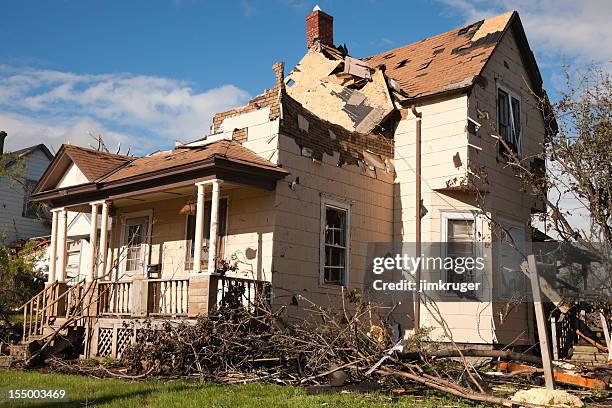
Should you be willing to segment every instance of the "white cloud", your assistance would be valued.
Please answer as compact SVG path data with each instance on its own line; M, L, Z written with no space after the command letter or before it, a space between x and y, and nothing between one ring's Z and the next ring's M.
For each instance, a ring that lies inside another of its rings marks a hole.
M612 10L612 3L608 0L587 0L583 1L567 0L543 0L539 1L527 0L441 0L455 11L464 16L467 22L472 22L513 9L518 10L532 48L542 56L557 60L561 59L568 60L578 59L581 63L602 62L608 62L612 57L612 25L609 21Z
M40 143L45 143L52 151L56 151L63 142L86 147L96 145L94 137L101 135L109 148L115 148L119 146L129 147L135 145L145 149L153 149L156 145L146 138L138 138L119 132L111 131L90 117L76 117L64 120L38 119L34 117L8 112L0 112L0 127L8 132L9 136L6 141L6 150L14 150Z
M105 74L93 75L38 69L20 69L8 66L0 66L0 129L8 131L7 147L15 149L34 143L48 143L56 148L63 142L86 145L92 141L88 133L101 134L112 143L120 142L125 146L130 144L140 153L145 153L147 149L170 145L174 139L189 140L207 133L214 113L243 104L249 97L248 93L232 85L225 85L202 92L196 92L187 82L168 78L128 74Z

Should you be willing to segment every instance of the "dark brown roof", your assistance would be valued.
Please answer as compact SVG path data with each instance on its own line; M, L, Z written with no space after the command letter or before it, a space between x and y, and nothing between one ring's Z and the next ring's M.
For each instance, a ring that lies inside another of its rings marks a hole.
M77 167L82 171L86 178L90 181L94 181L109 173L113 170L126 163L135 159L132 157L103 152L92 149L69 145L63 145L66 153Z
M138 158L102 179L104 183L122 180L151 173L161 172L214 158L222 158L232 162L246 164L251 166L269 169L280 170L276 165L254 153L237 142L229 140L220 140L206 145L195 147L180 147L176 149L157 153L150 156Z
M372 67L385 66L385 75L398 81L400 88L410 98L418 98L456 89L465 88L472 85L474 78L480 74L507 27L517 12L508 12L503 14L462 27L410 44L362 59L369 63Z

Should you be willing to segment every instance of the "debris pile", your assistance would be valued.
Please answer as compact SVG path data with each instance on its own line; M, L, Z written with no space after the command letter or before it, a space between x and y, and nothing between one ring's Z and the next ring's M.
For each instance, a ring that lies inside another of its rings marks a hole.
M500 386L516 385L522 388L540 384L542 371L537 365L542 363L537 356L505 350L462 349L451 342L453 348L442 349L442 343L430 340L428 330L422 329L406 339L399 339L387 319L390 310L364 302L359 293L352 292L345 295L339 312L323 308L302 297L299 303L307 304L300 319L293 312L290 319L284 308L272 310L263 299L247 308L235 302L227 302L209 317L199 319L195 324L167 321L161 329L141 330L135 343L122 354L121 363L126 369L121 376L188 376L226 383L268 382L283 384L342 387L351 384L377 383L385 389L412 388L416 385L470 400L513 407L510 398L518 388L500 390ZM602 367L597 376L598 386L609 387L602 379L612 374L612 368ZM514 398L525 398L519 393Z

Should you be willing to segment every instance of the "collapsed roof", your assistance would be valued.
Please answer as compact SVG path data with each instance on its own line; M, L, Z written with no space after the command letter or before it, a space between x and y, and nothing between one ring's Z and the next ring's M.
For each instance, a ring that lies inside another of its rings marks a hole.
M287 93L314 114L323 119L342 126L348 130L364 134L376 131L395 109L396 104L411 103L423 98L458 91L466 91L475 84L503 36L509 29L513 29L523 62L529 73L532 87L538 95L543 96L542 81L534 56L529 47L518 13L512 11L471 24L410 44L361 59L351 57L345 46L336 47L323 41L314 40L307 53L286 78Z

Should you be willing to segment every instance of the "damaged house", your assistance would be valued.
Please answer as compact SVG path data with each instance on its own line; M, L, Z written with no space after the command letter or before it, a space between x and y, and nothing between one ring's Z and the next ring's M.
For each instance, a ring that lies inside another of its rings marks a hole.
M517 242L529 242L528 223L533 212L541 211L543 205L522 190L511 169L505 167L498 141L490 136L497 132L523 158L539 154L547 126L538 106L538 96L543 97L542 80L517 12L510 12L366 58L352 57L345 46L334 46L333 18L316 7L306 18L306 55L286 76L283 63L274 64L275 84L245 105L215 115L209 136L143 157L120 156L64 144L31 196L52 206L50 281L45 290L25 306L26 342L41 338L77 312L88 315L68 328L69 334L85 339L85 355L119 355L134 338L139 322L146 318L192 319L212 309L232 286L243 288L245 301L264 289L272 306L287 306L289 313L303 295L320 304L333 303L344 289L365 291L371 267L368 259L369 243L447 242L452 243L493 242L500 239L488 219L507 227ZM441 302L440 306L456 342L483 345L529 345L535 343L533 311L524 305L502 313L493 301ZM66 275L66 220L71 211L91 214L88 259L91 266L84 280ZM390 300L398 304L392 315L401 333L413 329L415 319L411 294L397 292ZM484 292L499 284L494 270L514 254L501 253L488 257ZM71 309L75 297L93 285L94 300L87 311ZM438 326L423 307L417 318L422 326ZM417 188L421 199L420 223L416 223ZM484 196L485 210L477 203Z

